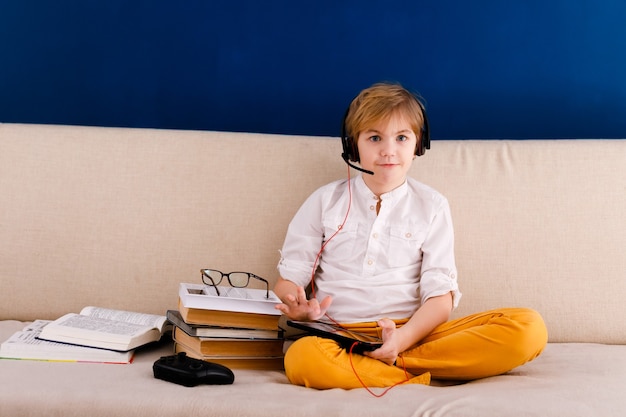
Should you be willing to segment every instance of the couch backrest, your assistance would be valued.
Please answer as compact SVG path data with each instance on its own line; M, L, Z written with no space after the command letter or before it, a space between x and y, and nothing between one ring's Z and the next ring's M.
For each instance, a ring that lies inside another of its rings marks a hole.
M347 175L338 138L214 132L3 124L0 131L0 319L54 318L91 304L163 314L167 308L176 308L178 283L200 281L199 268L252 271L274 282L280 249L288 223L303 200L317 187ZM626 306L620 298L626 291L626 266L626 141L622 140L470 141L433 141L432 149L416 160L411 174L449 197L455 224L459 281L464 295L456 316L502 306L529 306L541 311L547 323L551 341L626 343Z

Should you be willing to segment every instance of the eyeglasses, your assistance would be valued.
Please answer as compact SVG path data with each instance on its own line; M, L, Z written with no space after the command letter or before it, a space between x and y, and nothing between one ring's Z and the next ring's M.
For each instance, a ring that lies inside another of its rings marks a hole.
M252 273L246 272L236 272L224 273L218 270L210 269L201 269L202 280L205 285L209 285L215 288L217 295L221 296L218 286L224 277L226 277L231 287L238 288L244 288L248 286L251 278L253 278L264 282L266 287L266 298L269 298L269 282L265 279L258 276Z

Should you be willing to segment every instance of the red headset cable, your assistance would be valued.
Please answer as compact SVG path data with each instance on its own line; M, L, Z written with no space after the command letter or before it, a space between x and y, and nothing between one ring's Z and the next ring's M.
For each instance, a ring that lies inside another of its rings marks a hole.
M348 167L347 181L349 197L348 205L344 219L337 229L321 247L317 254L312 268L311 277L311 294L314 299L315 297L315 283L314 285L315 272L317 268L319 260L323 251L330 241L340 232L347 221L350 212L352 200L351 177L350 167ZM407 371L402 355L398 356L402 360L402 364L405 375L405 380L399 382L385 389L382 393L378 394L374 393L370 388L366 386L358 374L354 366L352 358L353 348L357 345L357 341L349 348L349 357L352 370L362 386L373 396L379 398L383 396L393 388L404 383L409 381L410 377ZM340 327L342 325L326 313L325 316L332 322Z

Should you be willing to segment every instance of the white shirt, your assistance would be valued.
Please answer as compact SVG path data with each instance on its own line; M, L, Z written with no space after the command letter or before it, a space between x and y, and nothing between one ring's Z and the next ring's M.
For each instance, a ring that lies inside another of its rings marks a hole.
M327 312L333 319L343 323L373 321L383 318L399 319L410 317L428 298L452 292L455 308L461 296L458 287L454 253L454 235L448 200L431 188L411 178L398 188L381 196L381 207L377 216L376 210L377 198L369 189L360 175L350 180L352 196L351 203L347 179L336 181L318 189L303 204L290 223L282 250L278 269L281 277L304 287L309 284L315 259L324 244L315 277L315 295L320 301L329 295L334 299ZM345 225L335 234L345 218L350 205L350 210Z

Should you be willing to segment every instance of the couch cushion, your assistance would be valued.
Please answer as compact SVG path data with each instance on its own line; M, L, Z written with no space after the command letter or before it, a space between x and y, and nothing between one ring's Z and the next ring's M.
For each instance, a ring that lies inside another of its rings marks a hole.
M621 417L626 409L626 397L622 393L626 380L626 346L591 344L549 344L543 354L534 361L504 375L451 386L436 385L430 386L414 385L398 386L380 398L375 398L364 389L319 391L290 385L282 371L235 371L234 385L220 386L204 385L188 388L153 378L152 363L161 356L171 352L171 342L139 351L131 365L87 364L5 360L0 361L0 416L34 415L97 416L127 415L153 417L187 417L191 415L214 416L310 416L357 415L378 417L383 416L421 416L438 415L471 417L532 415ZM4 340L25 323L0 321L0 341ZM373 389L379 395L383 389Z

